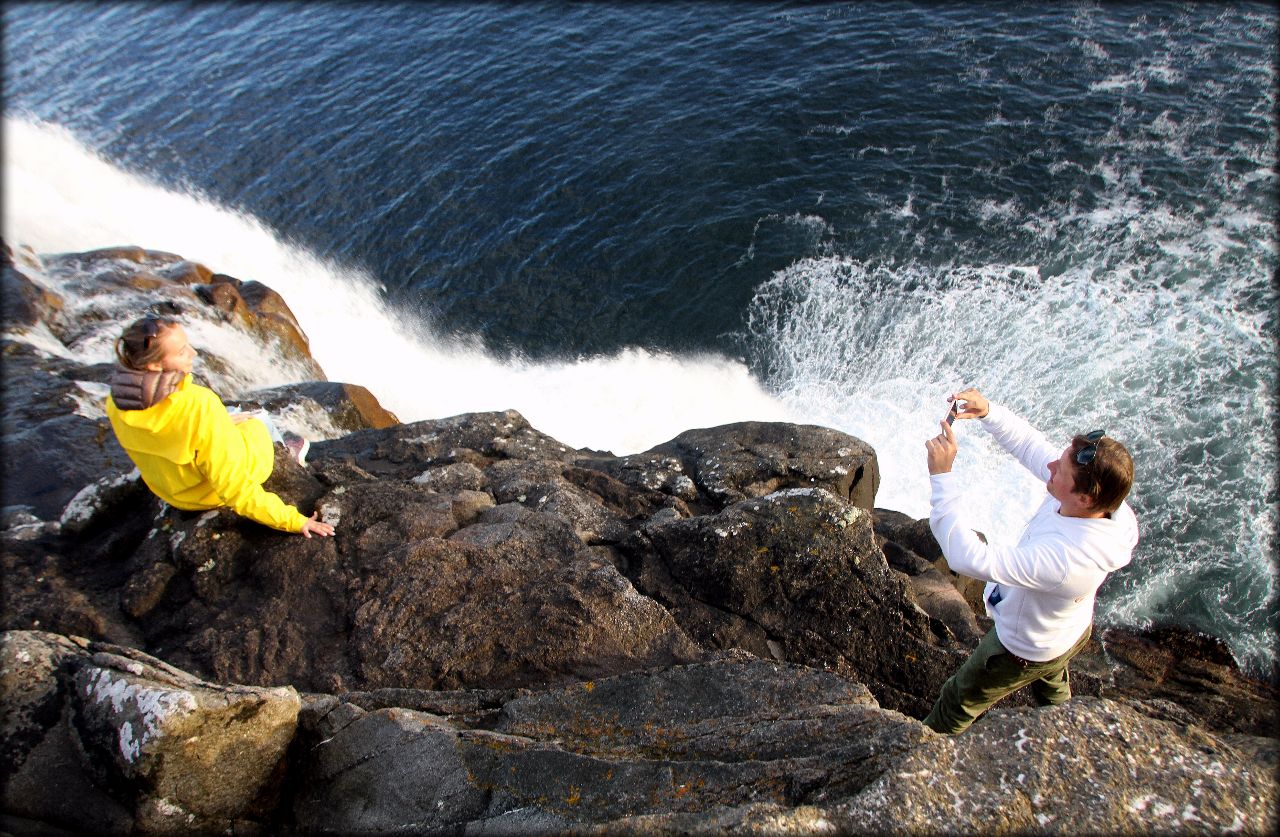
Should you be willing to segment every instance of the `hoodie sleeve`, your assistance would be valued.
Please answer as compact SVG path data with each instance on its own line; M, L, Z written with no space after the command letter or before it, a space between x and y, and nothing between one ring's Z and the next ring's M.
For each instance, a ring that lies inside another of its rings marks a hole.
M1059 546L1044 541L1011 547L999 547L983 543L971 527L964 524L959 512L961 494L958 476L949 472L931 476L932 497L930 526L952 571L975 579L1028 589L1046 591L1057 589L1067 580L1070 570L1064 552Z
M984 427L1004 449L1040 480L1047 481L1049 477L1048 464L1058 459L1062 452L1062 448L1054 448L1042 433L1033 427L1025 420L1002 405L991 402L987 415L981 421Z
M195 465L209 482L222 502L242 516L278 530L295 533L300 531L307 518L275 494L264 490L261 484L251 478L251 459L244 440L219 399L210 391L204 390L208 394L201 399L195 430Z

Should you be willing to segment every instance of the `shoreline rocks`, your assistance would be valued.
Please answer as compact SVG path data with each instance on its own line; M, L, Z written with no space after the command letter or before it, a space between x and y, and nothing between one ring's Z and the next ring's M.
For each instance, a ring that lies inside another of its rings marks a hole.
M182 304L184 315L248 333L305 367L306 337L271 292L169 255L124 248L51 258L74 304L22 273L42 266L32 253L5 264L5 284L27 289L5 315L6 380L4 502L0 554L4 574L5 814L64 829L88 828L53 805L75 793L103 830L118 833L197 831L536 833L882 831L894 808L912 830L1027 829L1274 828L1275 687L1243 676L1220 645L1186 631L1106 629L1072 667L1076 702L1048 712L1011 697L955 742L935 736L916 721L988 625L966 596L971 585L948 571L925 522L873 506L880 473L872 448L830 428L753 421L690 432L630 457L569 448L509 410L401 424L358 385L316 381L233 393L240 402L329 427L303 467L282 454L267 488L338 525L337 538L309 540L280 534L226 512L181 513L148 493L94 406L110 366L72 361L76 347L119 329L107 313L112 293ZM1050 798L1038 759L1049 751L1111 805ZM1106 767L1137 745L1166 759ZM239 380L230 358L210 358L209 375ZM974 767L992 759L1003 765L998 780Z
M538 689L437 691L413 689L299 695L290 688L223 686L203 682L135 650L45 633L14 631L0 639L0 688L6 708L0 727L6 813L52 828L138 834L201 833L379 834L405 830L421 833L882 833L887 826L911 833L970 831L1133 832L1197 830L1271 833L1275 826L1277 740L1243 735L1228 740L1199 728L1150 717L1130 702L1084 697L1052 709L996 708L962 737L938 736L911 718L881 707L864 685L836 674L731 650L696 663L637 669L610 677Z

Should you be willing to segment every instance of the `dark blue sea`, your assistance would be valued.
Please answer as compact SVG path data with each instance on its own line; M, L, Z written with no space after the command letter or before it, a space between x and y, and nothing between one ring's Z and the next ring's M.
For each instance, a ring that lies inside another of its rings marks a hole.
M1059 438L1100 427L1127 444L1138 462L1133 504L1144 532L1133 563L1103 586L1098 616L1103 624L1184 624L1224 638L1250 671L1274 673L1277 606L1277 10L1273 3L497 3L8 3L4 5L4 241L40 254L126 244L171 251L284 293L330 378L363 383L405 420L512 407L567 445L639 452L688 428L756 418L836 426L875 445L884 475L878 504L923 517L929 505L923 441L935 432L949 392L974 384ZM959 469L967 478L974 525L1011 542L1043 494L976 426L962 427ZM224 391L288 379L284 365L250 358L251 374L219 380ZM58 351L106 360L106 328ZM229 339L193 329L193 342Z

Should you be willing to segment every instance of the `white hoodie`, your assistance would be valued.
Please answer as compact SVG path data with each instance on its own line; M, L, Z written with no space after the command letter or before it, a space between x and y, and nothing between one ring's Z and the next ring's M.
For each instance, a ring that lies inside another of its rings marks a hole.
M1109 573L1128 564L1139 537L1136 516L1126 503L1106 518L1078 518L1059 515L1060 502L1048 495L1026 527L1016 547L985 545L959 517L960 478L951 472L931 476L932 494L931 528L952 571L987 582L984 594L987 613L994 621L999 642L1014 655L1033 661L1049 661L1067 652L1091 624L1096 592ZM1039 431L1001 405L992 404L982 423L1004 449L1042 481L1050 480L1049 463L1058 460L1066 446L1054 448Z

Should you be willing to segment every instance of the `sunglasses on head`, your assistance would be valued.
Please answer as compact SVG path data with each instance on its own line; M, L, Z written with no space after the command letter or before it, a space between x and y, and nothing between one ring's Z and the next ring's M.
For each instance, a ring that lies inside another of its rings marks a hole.
M1083 437L1089 444L1083 447L1075 453L1074 459L1076 463L1083 466L1087 466L1095 460L1097 453L1097 443L1106 435L1105 430L1096 430L1087 434Z

